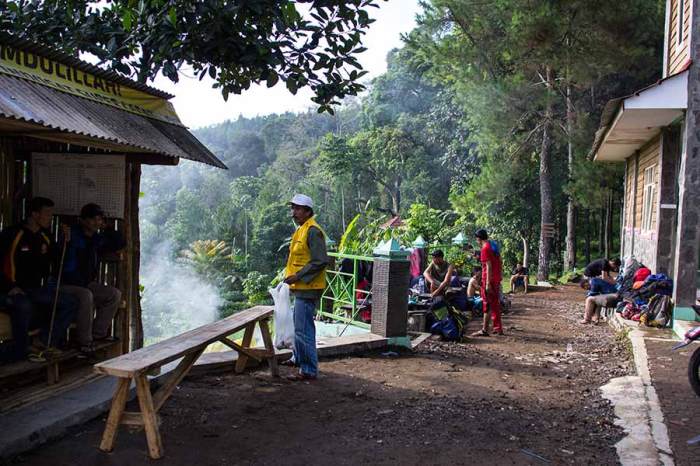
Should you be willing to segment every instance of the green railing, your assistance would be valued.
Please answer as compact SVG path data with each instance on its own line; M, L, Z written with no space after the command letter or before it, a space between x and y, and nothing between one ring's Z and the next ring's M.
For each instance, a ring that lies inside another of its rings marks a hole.
M369 330L370 325L361 321L357 320L357 316L364 302L369 301L371 294L371 290L359 290L357 280L360 261L372 262L374 257L337 253L327 253L336 260L335 268L326 270L327 283L322 296L319 316ZM339 269L344 259L352 259L352 272L341 272ZM361 298L357 299L359 293Z

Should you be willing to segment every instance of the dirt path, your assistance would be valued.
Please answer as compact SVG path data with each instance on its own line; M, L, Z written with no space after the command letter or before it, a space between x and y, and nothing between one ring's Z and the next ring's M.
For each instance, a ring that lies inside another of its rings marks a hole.
M617 464L614 446L622 431L613 425L612 410L597 389L612 377L632 373L626 346L616 340L609 326L581 326L576 323L580 317L581 291L568 287L558 291L534 293L514 299L514 311L504 319L507 336L473 339L461 344L428 341L414 352L391 358L379 354L321 362L322 377L315 383L297 384L272 379L265 373L210 375L188 379L164 407L162 431L166 457L161 464L175 465L258 464L547 464ZM96 450L104 423L103 417L80 427L69 436L17 460L23 464L42 465L148 464L143 433L120 432L114 453L107 455Z

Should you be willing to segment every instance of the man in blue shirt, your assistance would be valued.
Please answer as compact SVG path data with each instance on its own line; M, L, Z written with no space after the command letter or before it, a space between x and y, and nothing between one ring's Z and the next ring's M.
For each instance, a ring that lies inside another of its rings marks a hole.
M71 229L71 235L66 252L63 271L62 291L76 298L79 303L77 319L77 339L82 353L89 355L94 352L94 341L111 340L110 328L121 301L121 292L117 288L99 282L99 265L103 255L120 251L125 246L122 236L111 230L104 231L104 219L105 215L100 206L91 203L84 206L81 210L78 224Z
M589 279L584 279L580 284L583 289L588 290L588 296L585 303L584 317L581 323L586 324L593 322L597 323L600 317L600 310L604 307L612 307L616 305L620 298L615 284L613 284L604 279L599 277Z

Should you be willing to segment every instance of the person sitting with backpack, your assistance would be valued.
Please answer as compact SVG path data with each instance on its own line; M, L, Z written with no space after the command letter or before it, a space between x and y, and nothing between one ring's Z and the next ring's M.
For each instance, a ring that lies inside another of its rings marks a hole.
M580 324L597 323L600 317L600 310L604 307L614 307L620 299L619 293L615 285L600 277L589 279L586 278L581 281L580 285L584 290L588 290L588 296L586 299L584 311L584 317Z

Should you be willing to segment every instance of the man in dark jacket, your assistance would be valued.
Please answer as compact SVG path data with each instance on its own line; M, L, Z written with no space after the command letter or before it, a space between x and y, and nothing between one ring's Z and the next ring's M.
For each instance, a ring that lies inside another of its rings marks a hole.
M40 342L44 346L60 347L64 341L68 327L74 319L77 308L75 299L63 293L56 294L56 283L50 279L51 268L58 254L57 246L51 239L49 229L52 223L54 202L46 198L36 197L29 204L29 213L27 219L22 224L6 229L0 236L0 263L2 267L0 275L0 294L9 306L12 322L13 337L15 341L13 359L25 357L27 350L27 333L31 325L41 326ZM53 331L49 342L51 314L55 299L57 300ZM64 235L69 239L69 231Z
M112 321L118 309L122 293L115 287L103 284L98 281L100 259L103 254L116 252L125 246L121 237L112 231L104 231L104 213L99 205L91 203L82 207L77 226L72 227L63 269L62 285L61 289L77 299L79 303L77 319L77 339L83 353L90 353L94 351L93 342L108 339Z
M590 279L594 278L601 277L607 281L612 282L615 280L611 276L611 272L618 272L620 268L621 262L619 258L611 260L606 258L602 258L594 261L587 265L584 271L584 276Z

